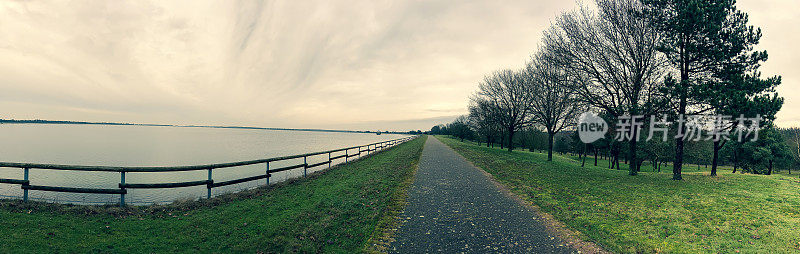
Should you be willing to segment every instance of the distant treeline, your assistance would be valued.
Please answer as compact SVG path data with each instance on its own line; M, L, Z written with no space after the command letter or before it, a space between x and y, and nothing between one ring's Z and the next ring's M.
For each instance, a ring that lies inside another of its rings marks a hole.
M775 171L787 170L790 175L793 168L800 168L800 128L785 128L773 127L762 131L760 141L736 142L728 142L720 150L717 160L718 165L731 166L734 173L771 174ZM520 130L511 143L507 140L506 135L498 135L490 140L479 135L466 122L455 121L448 124L434 126L428 133L435 135L448 135L461 139L485 144L488 148L498 146L502 149L510 146L531 151L548 152L548 134L536 128L530 127ZM555 134L552 149L553 153L572 154L584 159L589 156L589 163L598 166L596 160L592 162L593 157L608 160L608 164L599 166L621 169L620 162L627 165L631 162L629 153L621 153L617 151L629 149L626 143L621 143L606 139L600 140L590 144L584 144L579 138L576 130L567 130ZM675 143L672 139L665 142L656 139L643 142L637 148L640 158L638 162L640 166L645 163L652 166L653 170L672 170L665 167L673 165ZM683 162L709 168L713 163L713 140L702 140L687 143Z

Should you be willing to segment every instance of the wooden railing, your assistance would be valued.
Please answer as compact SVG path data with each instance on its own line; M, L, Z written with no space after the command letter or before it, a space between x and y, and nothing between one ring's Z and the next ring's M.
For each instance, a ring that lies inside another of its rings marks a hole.
M30 163L0 162L0 168L16 168L23 169L24 179L6 179L0 178L0 183L21 185L23 192L23 200L28 201L28 190L77 193L120 194L119 205L124 206L127 189L174 188L205 185L207 189L207 198L211 198L212 188L265 179L268 186L271 174L290 170L302 168L304 178L308 173L308 169L326 165L329 169L335 159L345 159L344 163L350 162L352 157L360 156L364 153L370 154L416 138L417 135L403 138L364 145L325 151L264 159L215 164L167 167L116 167L46 164ZM32 185L29 176L30 169L40 169L81 171L120 172L120 182L117 188L83 188L39 185ZM165 172L194 171L207 170L208 175L207 179L194 181L162 183L127 183L125 178L126 172ZM212 177L212 170L217 169L244 166L265 163L265 173L253 176L231 180L215 182ZM270 168L270 162L290 160L302 158L304 163L276 168ZM318 163L308 164L308 157L327 155L327 160Z

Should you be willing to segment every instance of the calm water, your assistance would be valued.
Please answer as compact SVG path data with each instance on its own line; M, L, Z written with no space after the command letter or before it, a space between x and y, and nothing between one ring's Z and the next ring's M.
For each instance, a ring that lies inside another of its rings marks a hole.
M381 135L348 133L232 129L134 126L71 125L0 124L0 161L85 165L118 166L173 166L206 164L249 160L306 153L347 147L400 138L406 135L385 134ZM32 185L43 185L73 187L117 188L121 174L113 172L86 172L55 170L30 169L30 180ZM126 204L166 203L179 199L195 199L206 196L206 186L165 189L128 189ZM119 195L67 193L29 191L30 199L67 203L119 203ZM159 183L203 180L207 179L207 170L184 172L150 173L126 173L126 183ZM216 182L263 174L265 170L265 164L213 170L213 178ZM266 179L251 182L215 188L213 196L266 184ZM270 178L270 184L303 175L303 168L277 173ZM0 184L0 196L5 197L22 197L22 191L19 185ZM23 179L22 169L0 168L0 178ZM302 158L292 161L270 163L272 168L303 163ZM309 159L309 164L326 160L326 155Z

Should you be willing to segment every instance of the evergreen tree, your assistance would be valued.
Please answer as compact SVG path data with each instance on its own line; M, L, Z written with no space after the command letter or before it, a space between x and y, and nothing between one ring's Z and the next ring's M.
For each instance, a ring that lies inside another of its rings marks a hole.
M753 46L757 44L761 36L761 31L748 25L748 15L736 9L735 0L642 0L649 8L646 16L651 18L652 24L660 30L664 36L659 50L667 55L679 78L668 77L663 91L678 102L673 110L678 115L698 114L714 112L716 107L720 107L720 112L728 112L727 103L715 104L722 97L735 96L731 101L737 101L762 92L780 83L780 77L760 80L757 70L759 64L767 59L767 51L753 51ZM676 139L673 179L682 180L681 170L683 162L684 140ZM730 85L740 81L744 85L749 82L759 83L767 87L750 91L740 91Z

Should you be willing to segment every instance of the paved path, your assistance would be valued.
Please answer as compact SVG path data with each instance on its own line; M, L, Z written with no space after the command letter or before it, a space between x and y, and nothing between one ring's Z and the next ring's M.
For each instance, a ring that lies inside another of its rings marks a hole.
M464 252L473 253L570 253L575 251L563 246L558 238L547 233L545 227L533 211L521 205L504 194L481 172L454 151L433 137L428 137L419 163L419 167L415 181L409 190L409 203L401 217L405 220L399 229L390 250L397 253L427 253L431 252L460 253Z

